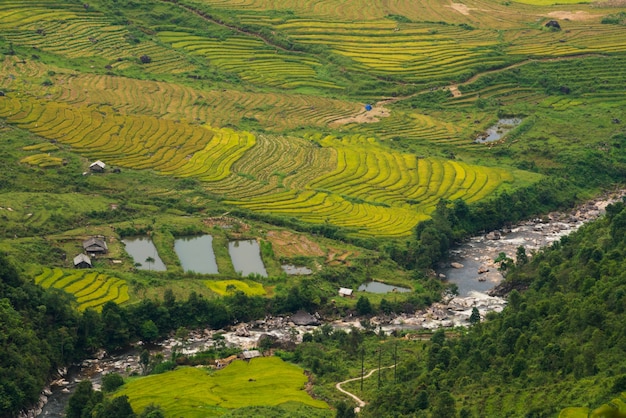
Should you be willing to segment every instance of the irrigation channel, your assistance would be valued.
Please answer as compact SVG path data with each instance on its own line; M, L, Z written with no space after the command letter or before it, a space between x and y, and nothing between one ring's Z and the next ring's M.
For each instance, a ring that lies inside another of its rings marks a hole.
M501 251L514 260L518 246L524 246L529 256L535 251L576 230L585 223L602 215L607 205L624 197L626 191L620 191L586 203L568 212L553 213L506 228L471 238L465 243L451 250L450 261L440 267L436 273L443 280L456 284L459 295L447 295L442 302L436 303L422 311L390 317L373 317L369 323L386 332L397 330L422 330L466 326L473 307L478 309L482 318L489 311L501 311L506 303L504 299L486 294L501 282L502 277L494 260ZM261 336L266 335L273 339L298 343L302 341L302 335L322 325L322 319L317 315L299 313L292 316L267 318L249 323L241 323L224 330L193 330L184 341L170 338L151 348L152 353L160 352L167 360L174 351L188 355L203 351L223 344L247 350L255 348ZM62 417L70 394L81 380L90 379L98 390L104 374L115 372L125 375L140 373L139 354L144 348L140 343L135 347L121 354L111 355L104 352L69 369L59 371L58 379L42 392L40 405L19 417ZM347 317L329 323L336 329L362 328L360 317Z

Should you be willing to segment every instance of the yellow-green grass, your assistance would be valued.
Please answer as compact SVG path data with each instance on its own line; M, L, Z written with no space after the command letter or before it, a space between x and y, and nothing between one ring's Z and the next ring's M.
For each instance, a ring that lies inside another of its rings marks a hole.
M321 401L313 399L304 389L307 379L302 369L292 364L286 363L276 357L253 359L248 363L239 359L223 369L211 374L207 370L195 368L180 368L171 372L134 379L121 388L114 396L127 395L134 410L140 411L150 404L157 404L162 407L167 417L183 417L187 418L219 416L229 412L229 410L250 406L274 406L289 402L297 402L313 407L327 409L328 405Z
M618 397L603 405L593 410L587 407L570 407L562 410L558 416L558 418L594 418L617 417L622 417L626 412L626 392L622 392Z
M49 143L37 143L39 144L35 144L23 147L23 150L30 151L36 151L47 152L54 151L59 149L59 147L53 144Z
M44 193L12 192L8 193L0 194L1 207L0 212L2 216L11 221L22 222L34 227L44 225L53 214L57 214L64 216L70 213L78 215L93 211L102 211L107 210L113 201L100 196L91 196L90 199L85 199L81 194L67 193Z
M216 281L208 280L204 282L210 290L222 296L231 294L235 291L240 291L250 296L261 296L267 294L262 284L253 281L229 280L222 280Z
M118 304L121 304L129 300L128 290L128 286L124 280L93 271L89 270L64 270L57 268L52 269L45 267L41 273L35 277L35 282L46 288L54 287L62 290L74 296L79 310L84 310L88 308L92 308L99 311L105 303L111 301Z
M21 159L20 162L44 168L49 167L54 167L62 165L63 161L62 158L50 156L49 154L34 154Z

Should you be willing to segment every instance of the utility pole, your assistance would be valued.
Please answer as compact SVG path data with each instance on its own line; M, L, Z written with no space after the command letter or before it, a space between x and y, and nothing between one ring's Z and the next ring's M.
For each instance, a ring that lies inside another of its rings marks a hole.
M364 368L364 349L362 346L361 353L361 380L360 384L361 392L363 391L363 386Z
M397 381L397 372L396 374L397 366L397 345L398 345L397 341L395 341L394 352L394 383L398 382Z
M380 389L381 379L381 361L382 347L379 347L379 351L378 368L378 389Z

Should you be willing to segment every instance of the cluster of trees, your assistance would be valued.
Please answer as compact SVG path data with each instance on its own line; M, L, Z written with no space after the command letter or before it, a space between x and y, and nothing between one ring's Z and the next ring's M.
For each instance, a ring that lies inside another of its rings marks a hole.
M22 279L15 268L4 255L0 254L0 354L0 416L14 416L23 408L38 401L40 393L50 374L64 365L79 358L85 347L85 340L76 337L76 331L82 327L81 317L71 306L65 293L53 290L47 291Z
M398 243L389 243L384 249L389 256L399 264L408 269L420 269L431 268L446 257L451 246L456 242L481 231L491 230L545 213L558 208L573 207L577 199L577 189L570 183L561 179L546 179L526 188L510 192L502 192L490 200L470 205L460 199L450 201L443 199L438 203L430 219L418 224L411 239L403 245Z
M150 405L143 410L139 415L135 413L130 404L127 396L121 396L110 399L105 397L105 393L113 391L123 384L121 376L114 374L108 374L103 379L103 391L95 391L90 380L82 380L78 385L75 392L69 400L66 410L66 418L82 418L86 417L97 418L164 418L165 415L160 407L156 405Z
M529 260L509 267L508 284L513 289L508 297L509 304L502 314L490 316L488 321L475 325L459 338L445 338L443 332L438 332L432 337L427 354L422 361L416 363L411 374L402 374L402 382L390 385L380 392L365 410L364 416L403 416L422 410L435 414L435 409L443 406L442 391L449 392L454 402L448 402L452 412L435 416L553 416L566 406L597 405L608 402L626 389L626 329L623 325L626 319L626 205L620 202L607 207L607 216L552 245Z

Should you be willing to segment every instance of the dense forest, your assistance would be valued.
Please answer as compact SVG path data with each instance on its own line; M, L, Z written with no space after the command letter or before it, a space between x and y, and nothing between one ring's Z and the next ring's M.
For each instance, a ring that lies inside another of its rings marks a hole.
M624 326L626 309L626 205L620 202L608 207L606 216L536 254L530 261L522 261L511 267L505 284L512 289L508 296L509 304L501 315L491 315L486 322L475 325L458 338L446 338L443 332L437 332L431 339L425 361L416 365L400 382L383 387L365 411L364 416L427 416L427 410L435 416L515 416L540 417L554 416L566 406L588 406L594 408L626 391L626 330ZM449 412L440 412L446 404Z

